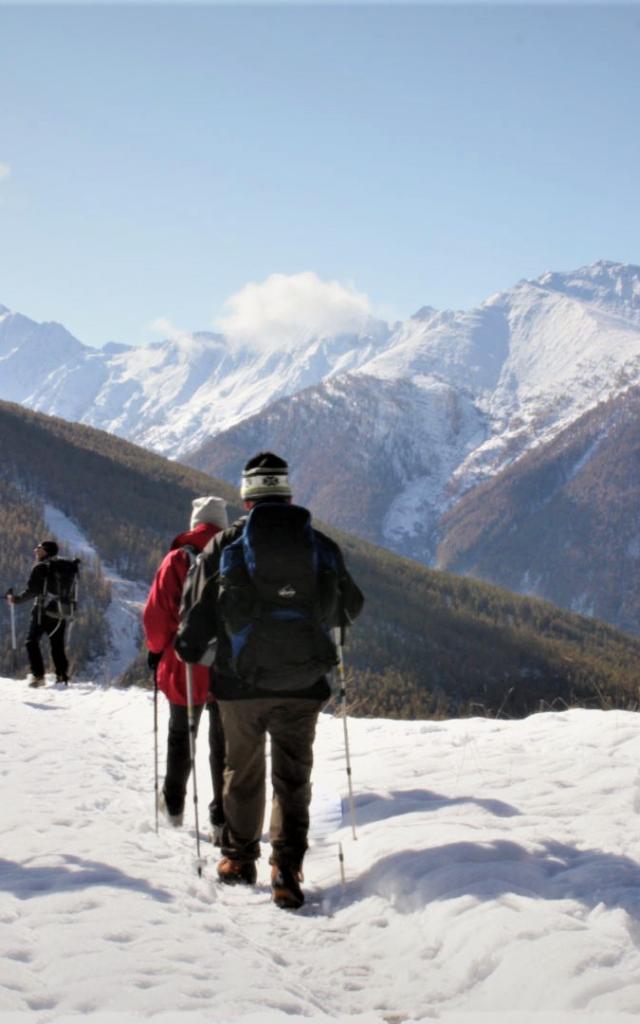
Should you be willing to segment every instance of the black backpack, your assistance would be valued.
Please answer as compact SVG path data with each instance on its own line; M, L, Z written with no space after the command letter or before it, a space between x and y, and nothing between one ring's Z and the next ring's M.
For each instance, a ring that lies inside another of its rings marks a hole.
M42 596L43 604L46 608L46 613L49 617L70 622L74 621L77 610L78 575L80 562L78 558L72 559L57 557L48 559L46 580Z
M339 592L338 568L335 550L326 538L313 529L309 511L301 507L278 503L259 503L249 513L241 536L223 549L220 560L218 606L231 647L231 665L238 677L252 686L267 690L297 690L309 687L338 664L336 647L331 637L331 628L338 624Z

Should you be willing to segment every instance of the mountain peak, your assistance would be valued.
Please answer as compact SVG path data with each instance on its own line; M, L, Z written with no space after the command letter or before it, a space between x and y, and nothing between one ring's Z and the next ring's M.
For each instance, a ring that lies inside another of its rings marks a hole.
M612 303L616 306L623 306L640 311L640 266L605 260L599 260L592 264L567 272L557 272L547 271L533 282L551 290L558 291L586 301Z
M411 320L423 321L429 319L439 311L437 309L429 305L424 305L413 314L410 317Z

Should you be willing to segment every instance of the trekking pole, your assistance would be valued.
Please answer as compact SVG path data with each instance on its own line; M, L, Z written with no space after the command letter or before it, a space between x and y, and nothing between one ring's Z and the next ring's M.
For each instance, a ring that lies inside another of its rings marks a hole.
M16 634L15 607L13 602L8 602L10 611L11 636L12 656L12 672L15 677L17 669L17 653ZM13 591L11 588L7 593L7 595L13 595Z
M341 882L343 890L345 889L346 885L346 879L344 857L342 843L338 843L338 854L340 870L341 878Z
M159 829L159 777L158 754L158 694L157 667L153 669L154 690L154 707L153 711L154 725L154 781L155 803L155 832L158 833Z
M78 574L76 570L76 574L73 578L73 582L70 597L71 616L67 633L67 643L70 644L72 632L76 617L78 606L78 595L79 591ZM80 565L80 558L74 559L77 567Z
M201 856L199 826L197 785L195 756L196 752L196 741L193 699L193 668L191 664L186 663L187 703L190 759L192 776L193 795L196 837L197 867L198 876L202 878L203 860Z
M339 627L334 632L336 648L338 655L338 670L340 681L340 695L344 733L346 768L348 782L349 804L350 816L353 840L357 840L355 818L355 810L352 781L351 763L347 722L346 693L346 682L343 653L342 631Z

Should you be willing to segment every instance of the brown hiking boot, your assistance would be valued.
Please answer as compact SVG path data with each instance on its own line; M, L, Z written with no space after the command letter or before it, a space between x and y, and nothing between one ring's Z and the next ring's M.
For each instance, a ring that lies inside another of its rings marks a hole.
M273 865L271 874L272 898L276 905L283 909L299 909L304 903L304 894L300 886L303 877L301 871L282 865Z
M45 677L40 677L32 676L29 681L28 686L32 688L37 688L45 685Z
M255 885L257 878L257 869L254 861L241 861L225 857L220 860L217 866L217 871L219 879L223 883L232 885L237 884Z

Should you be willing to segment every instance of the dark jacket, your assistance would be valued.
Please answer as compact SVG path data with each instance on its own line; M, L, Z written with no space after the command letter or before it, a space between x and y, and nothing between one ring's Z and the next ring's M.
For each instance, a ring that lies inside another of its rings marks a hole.
M206 547L194 573L185 586L180 613L181 624L178 630L175 646L180 657L186 662L198 662L214 639L217 638L215 661L216 672L212 684L214 695L222 701L270 696L306 698L326 700L331 692L325 677L306 689L270 691L253 687L236 676L231 666L231 645L219 611L218 596L220 558L222 551L242 534L246 520L244 516L213 539ZM336 559L340 602L340 621L329 624L333 626L346 626L354 620L362 608L364 598L346 569L340 548L330 538L316 530L316 534L332 549Z
M35 563L32 569L25 589L18 594L14 594L14 603L19 604L34 598L34 610L38 609L40 600L47 591L47 583L49 575L49 569L51 561L54 556L50 556ZM54 605L53 600L47 604Z

